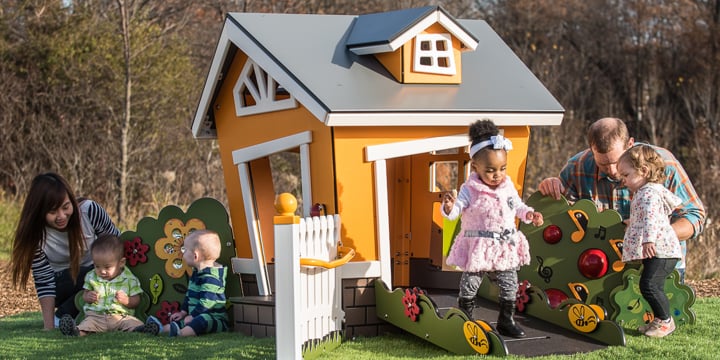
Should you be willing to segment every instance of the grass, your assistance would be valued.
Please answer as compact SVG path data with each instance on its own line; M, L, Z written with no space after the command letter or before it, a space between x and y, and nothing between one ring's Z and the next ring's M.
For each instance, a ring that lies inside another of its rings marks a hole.
M0 319L0 353L3 359L144 359L192 358L211 359L239 358L244 359L275 359L275 339L246 337L237 333L212 334L195 338L171 339L163 336L151 337L143 334L125 333L107 333L78 338L65 337L57 330L49 332L42 330L42 322L39 311L15 315ZM611 347L590 353L544 356L534 358L541 360L572 359L638 359L669 358L674 360L711 358L717 354L715 331L720 325L720 298L702 298L692 307L697 316L696 324L681 327L672 335L663 339L650 339L631 331L626 332L627 345ZM347 340L335 351L322 355L319 359L338 359L349 360L430 358L435 359L478 359L474 356L456 356L406 333L400 333L376 337ZM502 359L525 359L512 355ZM485 357L492 360L497 357Z

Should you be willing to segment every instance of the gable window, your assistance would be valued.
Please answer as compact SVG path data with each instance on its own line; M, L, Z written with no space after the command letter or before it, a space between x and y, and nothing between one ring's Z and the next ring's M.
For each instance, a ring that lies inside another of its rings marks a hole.
M417 72L430 73L448 75L455 75L456 71L451 37L449 34L420 34L415 38L414 71Z
M296 107L296 102L294 98L264 70L251 59L248 59L245 64L235 85L233 91L236 113L238 116L262 113L294 108Z

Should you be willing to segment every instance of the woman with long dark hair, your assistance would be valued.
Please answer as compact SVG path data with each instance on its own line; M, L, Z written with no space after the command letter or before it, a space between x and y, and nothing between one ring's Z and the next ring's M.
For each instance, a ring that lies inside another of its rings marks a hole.
M75 294L82 289L85 274L93 268L89 250L91 245L99 235L106 233L117 235L121 234L103 207L91 200L78 201L66 180L57 173L43 173L34 178L24 204L15 233L11 263L12 279L14 288L25 288L30 274L32 274L43 317L45 330L53 329L62 315L69 314L74 317L78 314L74 301Z

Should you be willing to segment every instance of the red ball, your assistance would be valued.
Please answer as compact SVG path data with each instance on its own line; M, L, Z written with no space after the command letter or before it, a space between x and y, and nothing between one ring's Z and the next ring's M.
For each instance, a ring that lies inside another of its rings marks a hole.
M555 225L548 225L543 231L543 237L544 241L550 244L555 244L559 242L561 240L562 236L562 231L559 226Z
M556 309L559 305L561 303L569 298L567 294L560 290L555 288L551 288L545 290L549 304L552 309Z
M605 275L608 269L608 262L607 255L602 250L593 248L584 251L578 258L578 269L582 275L590 279L597 279Z

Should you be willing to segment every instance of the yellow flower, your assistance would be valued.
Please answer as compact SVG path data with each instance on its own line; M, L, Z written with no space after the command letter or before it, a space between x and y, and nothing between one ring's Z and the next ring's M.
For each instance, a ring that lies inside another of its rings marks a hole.
M196 230L205 229L205 224L199 219L193 218L188 221L187 225L178 219L171 219L166 222L164 228L165 238L161 238L156 241L154 246L155 254L161 259L166 260L165 266L165 270L168 275L173 278L178 278L182 277L184 273L191 274L192 269L183 262L184 243L184 239L191 233Z

